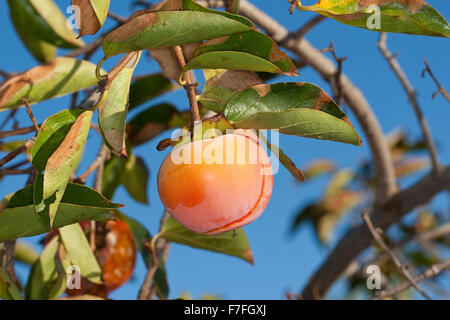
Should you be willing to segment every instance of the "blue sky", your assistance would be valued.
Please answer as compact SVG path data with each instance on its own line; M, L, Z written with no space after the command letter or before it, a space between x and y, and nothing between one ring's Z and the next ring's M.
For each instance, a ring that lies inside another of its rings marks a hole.
M326 184L325 177L303 185L295 182L286 169L282 168L274 178L274 189L270 203L261 217L249 226L245 227L255 259L255 266L228 256L173 244L167 265L171 298L177 297L181 292L188 291L196 298L205 293L218 294L227 299L281 299L287 291L296 292L300 290L351 221L346 220L338 226L329 249L318 246L312 227L308 225L302 226L294 237L288 236L288 230L295 213L306 203L319 197ZM327 20L316 27L305 37L317 48L325 48L333 41L337 54L348 57L344 64L344 71L364 93L378 117L385 132L401 126L415 137L420 135L419 127L403 90L377 49L376 44L379 34L346 26L332 20ZM393 34L387 38L391 51L400 53L398 58L414 86L419 92L418 98L440 148L440 158L443 163L450 163L450 148L448 124L450 117L450 108L443 98L439 96L432 100L430 95L437 89L430 78L422 79L420 75L423 66L422 57L427 58L443 86L450 90L448 53L450 48L449 39ZM353 166L369 155L367 143L352 113L348 112L349 117L362 137L363 147L357 147L340 143L285 136L280 137L281 146L300 168L316 158L331 158L341 167ZM156 175L160 164L168 152L157 152L154 147L161 139L171 136L168 131L148 143L135 149L135 153L143 157L151 171L149 186L149 206L141 205L132 200L121 186L113 200L127 205L123 211L146 225L153 235L157 232L163 208L156 191ZM0 69L6 71L23 71L37 64L30 54L26 53L9 20L6 1L0 1L0 27L3 45L0 51ZM289 15L287 1L258 0L252 2L265 11L269 12L289 30L294 31L311 18L314 14L296 11L294 15ZM133 279L110 296L116 299L135 299L145 273L144 263L139 258ZM52 114L69 107L69 98L65 97L40 103L33 108L37 121L41 122ZM278 78L277 82L288 81L303 81L315 83L331 94L329 87L312 68L303 68L298 78ZM83 172L96 155L100 142L97 134L93 133L89 135L83 162L78 171ZM0 198L22 187L26 177L17 176L4 178L0 182ZM152 103L171 102L181 109L186 109L188 105L185 93L181 90L156 99ZM125 16L130 15L129 4L133 1L113 0L111 6L112 12ZM159 66L153 61L144 56L137 69L138 75L157 71ZM450 20L450 2L445 0L427 1ZM440 195L433 204L448 210L450 203L447 195ZM334 287L329 296L335 298L342 298L342 283ZM25 110L19 110L18 117L22 126L30 125ZM19 276L24 282L27 272L26 267L19 267ZM37 247L40 236L25 240ZM62 9L71 3L67 0L56 0ZM132 112L130 117L151 104L147 103ZM102 57L98 51L91 60L97 63ZM114 63L113 58L104 65L107 70ZM92 41L93 36L86 36L85 42ZM104 31L114 23L108 21ZM7 113L0 114L0 123ZM303 4L315 3L311 0Z

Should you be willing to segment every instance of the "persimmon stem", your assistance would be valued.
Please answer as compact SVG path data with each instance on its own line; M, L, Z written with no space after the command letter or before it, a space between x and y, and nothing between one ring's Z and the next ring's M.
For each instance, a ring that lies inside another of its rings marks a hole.
M190 105L191 117L191 133L193 132L193 128L195 123L201 121L198 104L196 99L196 95L195 88L198 84L193 81L192 71L189 70L183 74L183 78L185 82L183 86L186 90ZM183 52L182 48L179 46L175 46L174 51L179 64L181 70L186 65L186 61Z

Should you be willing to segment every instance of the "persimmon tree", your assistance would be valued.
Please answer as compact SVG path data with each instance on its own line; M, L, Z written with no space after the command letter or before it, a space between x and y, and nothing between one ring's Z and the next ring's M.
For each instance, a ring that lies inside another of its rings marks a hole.
M353 291L365 283L365 267L372 262L382 265L387 277L400 283L398 287L386 286L377 298L398 296L411 286L428 298L418 283L450 268L450 260L441 259L439 251L430 252L426 247L407 249L410 242L419 241L448 247L448 217L434 214L424 207L434 196L450 188L450 168L440 163L435 144L415 96L415 91L387 46L386 33L392 32L450 38L450 25L434 8L422 0L321 0L307 7L294 0L285 10L297 15L309 10L320 14L293 34L246 0L209 1L167 0L136 12L126 19L109 12L110 0L72 0L72 8L79 31L78 35L68 27L65 15L52 0L8 0L10 16L18 36L38 63L35 67L20 73L2 72L4 80L0 88L0 110L5 116L2 127L9 123L19 108L26 108L32 125L0 132L0 176L24 174L29 176L26 186L12 192L0 203L0 299L57 299L64 295L80 299L102 299L132 276L137 254L142 257L147 267L147 274L138 295L139 299L167 298L169 287L165 267L171 242L234 256L249 262L253 259L247 236L241 227L257 218L268 203L272 187L271 170L265 172L260 183L259 169L269 165L267 155L258 163L237 168L200 163L197 167L172 164L169 156L163 163L158 179L159 194L167 210L162 217L159 232L152 236L141 223L126 215L127 205L113 202L116 189L122 184L135 201L147 203L147 183L149 172L144 159L134 153L133 148L173 129L182 129L177 137L161 140L157 149L183 150L199 142L225 149L231 139L250 141L260 149L265 146L302 185L322 174L331 174L328 187L316 202L304 205L292 225L292 231L308 220L314 224L319 241L324 245L336 223L348 212L364 213L358 224L345 234L299 295L293 294L289 297L309 299L323 298L333 283L344 273ZM379 50L405 89L422 130L423 139L413 142L403 132L385 136L367 100L342 71L343 58L339 57L332 46L320 52L302 37L324 18L331 18L347 25L380 32ZM272 145L260 130L276 130L282 134L360 145L362 141L370 146L371 156L359 168L339 169L333 159L315 161L302 172L279 146ZM185 91L190 111L181 111L171 104L154 104L129 119L127 112L164 94L179 89ZM41 101L72 94L72 104L38 124L32 111ZM97 156L84 173L78 170L88 135L98 133L103 142ZM396 180L427 167L427 159L409 155L416 150L428 152L432 165L430 173L407 189L400 189ZM311 66L332 86L329 93L312 83L298 81L298 67ZM148 53L158 63L162 72L138 77L133 75ZM27 284L20 284L15 277L14 266L16 258L32 265ZM43 234L43 250L38 256L17 239ZM419 275L408 269L395 253L402 250L423 272ZM360 137L339 105L348 105L363 131ZM393 241L380 233L395 224L401 227L402 239ZM418 207L424 208L413 225L400 222L401 218ZM448 101L449 97L427 63L424 72L438 84L438 94ZM123 56L110 70L103 70L104 62L117 55ZM374 245L383 251L373 250L369 260L357 260L359 255ZM203 69L204 85L201 92L193 70ZM101 28L108 16L118 25L111 30ZM32 133L36 136L20 142L6 138ZM92 62L91 56L98 50L103 50L104 59ZM293 76L293 82L275 82L279 75ZM87 45L81 38L86 35L98 35ZM93 186L85 186L87 177L95 173ZM198 191L214 181L218 183L199 195ZM64 55L58 55L57 48L67 49ZM281 48L292 52L292 59ZM328 51L335 61L326 57Z

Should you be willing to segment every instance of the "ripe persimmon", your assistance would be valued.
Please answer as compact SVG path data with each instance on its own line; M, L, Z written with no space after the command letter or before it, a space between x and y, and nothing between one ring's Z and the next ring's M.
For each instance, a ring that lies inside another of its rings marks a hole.
M183 226L197 233L216 234L235 229L244 226L258 218L265 209L269 201L273 185L272 168L268 155L259 143L259 139L253 132L246 130L236 130L231 133L212 138L194 141L174 148L161 165L158 175L158 191L163 204L171 215Z

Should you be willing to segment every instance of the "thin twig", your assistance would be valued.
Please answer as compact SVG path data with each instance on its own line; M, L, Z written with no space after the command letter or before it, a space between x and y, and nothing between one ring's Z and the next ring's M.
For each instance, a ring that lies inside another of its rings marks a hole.
M108 17L112 18L113 19L121 24L125 23L127 20L128 19L112 12L108 12Z
M147 271L142 285L139 292L138 299L141 300L148 300L152 299L155 294L155 289L152 285L155 274L159 266L158 259L162 259L166 262L170 246L170 243L164 239L158 238L156 241L154 248L148 245L148 249L151 257L148 262ZM160 225L160 231L170 215L166 210L161 218Z
M296 32L292 34L289 38L292 38L299 39L303 37L317 25L321 22L327 19L327 16L318 15L312 18L299 28Z
M32 168L30 167L31 168L23 169L14 169L10 168L0 169L0 177L2 177L8 175L17 175L28 174L31 172Z
M443 237L450 234L450 222L449 222L432 229L412 236L394 243L390 246L392 251L393 250L399 249L409 244L414 242L423 243L427 243L432 241ZM342 277L349 278L353 276L362 270L365 270L368 265L376 264L379 261L387 257L387 254L384 252L374 257L370 257L364 261L354 261L347 269L344 273Z
M15 109L10 110L9 114L8 115L1 124L0 126L0 130L4 128L7 124L9 121L9 120L13 119L18 110L17 108Z
M195 123L201 121L198 105L196 98L195 88L198 84L192 80L192 72L187 70L183 77L186 83L184 87L187 93L190 105L191 115L191 133ZM181 46L175 46L174 51L181 69L186 65L186 61Z
M428 124L422 112L417 99L417 94L403 70L393 54L389 50L387 46L387 33L381 33L378 44L379 49L389 64L394 73L397 77L401 83L407 95L411 105L412 106L421 127L423 136L429 152L433 168L435 172L439 172L442 168L439 161L438 157L437 148L432 137Z
M6 72L2 70L0 70L0 76L4 78L6 80L7 80L15 76L16 74L17 76L17 73L11 72Z
M400 272L407 280L410 284L412 286L427 300L432 300L417 284L412 277L408 270L406 266L402 264L396 256L392 251L385 243L380 234L382 231L379 229L375 229L375 228L367 212L363 212L363 218L367 225L374 239L377 243L389 256Z
M337 69L334 75L334 82L336 86L336 94L335 99L337 103L337 104L341 104L343 87L341 79L342 76L343 64L347 59L347 57L339 57L336 53L334 46L334 45L331 41L330 44L327 48L321 50L322 53L329 52L331 53L333 57L337 64Z
M440 94L445 98L446 98L449 103L450 101L450 95L440 83L435 76L431 69L427 60L425 59L423 59L425 64L425 68L422 72L422 77L424 78L427 72L430 75L437 86L438 88L438 90L432 94L432 95L433 100L436 96L436 95Z
M14 130L6 131L0 131L0 139L3 139L12 136L28 134L29 133L35 131L35 127L34 126L30 126L30 127L19 128Z
M445 270L450 270L450 258L447 259L432 266L426 270L416 277L414 277L412 282L416 284L427 279L435 277ZM411 282L405 282L391 289L382 291L381 293L374 298L374 300L382 300L396 295L407 290L412 286Z
M27 99L23 98L22 97L21 101L25 104L27 111L29 117L33 125L34 129L36 132L36 136L39 134L40 128L37 123L33 113L32 112L30 105Z
M110 155L110 151L108 147L104 144L102 144L97 156L96 160L94 161L96 169L96 173L94 181L94 189L101 193L102 191L103 177L104 165L106 160ZM96 250L96 221L92 220L90 223L90 246L93 252Z
M12 160L23 152L32 147L34 143L34 138L27 141L21 146L14 150L8 153L7 155L0 159L0 167L1 167L7 163Z
M92 173L97 170L98 173L98 169L107 161L110 156L110 150L105 146L103 144L96 158L87 169L84 173L74 180L78 183L84 184L85 183L88 176ZM97 179L101 178L96 176L97 188L100 184L100 190L101 188L101 181ZM95 185L94 188L96 189Z

